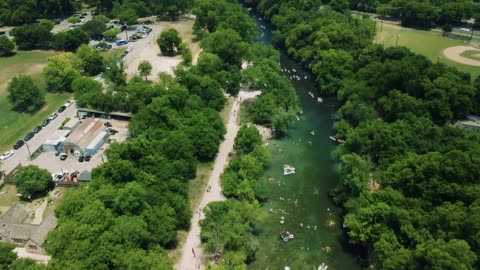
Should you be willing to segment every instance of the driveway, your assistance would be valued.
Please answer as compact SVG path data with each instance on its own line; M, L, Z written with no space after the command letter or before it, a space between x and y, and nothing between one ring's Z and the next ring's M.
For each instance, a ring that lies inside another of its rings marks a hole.
M14 167L20 163L25 165L29 163L29 155L27 145L32 153L42 145L54 131L58 130L62 123L67 117L72 118L75 116L77 111L75 103L68 107L64 112L58 114L58 117L52 121L30 140L23 146L19 149L14 151L14 155L3 162L3 166L2 166L6 173L10 172ZM19 140L24 138L18 138ZM40 125L42 123L37 123Z

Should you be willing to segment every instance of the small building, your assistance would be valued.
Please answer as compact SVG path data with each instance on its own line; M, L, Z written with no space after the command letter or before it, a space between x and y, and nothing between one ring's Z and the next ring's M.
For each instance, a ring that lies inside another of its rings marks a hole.
M42 254L46 254L45 250L42 247L46 239L48 232L49 232L57 227L57 219L54 215L49 215L38 227L30 237L28 241L26 242L25 246L27 251L31 253Z
M79 175L79 178L78 178L80 182L90 182L92 180L92 176L91 172L90 172L86 170L82 171Z
M85 108L78 108L77 111L77 116L78 118L87 117L93 117L107 119L112 119L126 121L130 121L132 117L132 113L118 112L108 112Z
M64 125L63 125L62 129L67 130L73 130L80 124L80 120L77 118L73 118L71 119Z
M29 252L40 254L45 254L45 251L42 247L49 231L53 230L57 225L57 218L50 214L40 225L34 224L30 224L30 217L27 211L22 206L17 203L10 207L6 213L0 217L0 241L26 247Z
M46 151L57 151L57 149L60 143L64 142L71 131L69 130L55 130L42 145L43 150Z
M87 147L92 147L88 149L90 153L95 153L99 148L106 140L105 136L108 138L108 133L105 135L106 129L102 120L93 118L87 118L77 126L63 142L59 145L58 150L60 152L73 154L77 151L82 154L87 152ZM91 142L95 142L93 146Z
M98 133L96 137L91 142L87 147L85 151L86 154L89 155L94 155L107 140L109 136L109 135L107 132L103 131L99 133Z

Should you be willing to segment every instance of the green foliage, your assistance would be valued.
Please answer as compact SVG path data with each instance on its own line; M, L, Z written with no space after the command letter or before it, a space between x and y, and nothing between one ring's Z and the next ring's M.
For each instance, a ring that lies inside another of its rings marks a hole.
M34 24L28 25L26 24L15 28L9 33L14 37L14 41L18 49L21 50L44 49L49 47L52 39L52 35L49 29L39 24Z
M72 81L76 79L81 73L77 70L77 65L75 55L71 53L64 53L62 54L56 55L49 58L47 64L42 73L45 79L47 91L54 92L72 92L72 86L71 88Z
M8 269L8 267L17 257L17 256L13 251L13 249L16 247L12 244L4 243L0 243L0 267L3 269Z
M79 46L80 47L83 44L88 44L89 40L90 40L87 34L83 31L79 29L75 29L64 32L60 32L54 36L54 47L58 50L62 50L66 51L75 52Z
M103 34L104 35L106 40L114 41L116 38L116 36L122 31L118 28L114 27L114 28L104 31Z
M97 75L104 71L105 69L103 58L99 52L93 49L87 45L83 44L77 50L77 56L79 60L79 65L81 70L84 75L93 76Z
M132 25L136 23L138 19L138 17L135 10L128 8L126 9L122 9L122 11L121 12L117 14L117 16L120 20L128 25Z
M190 49L186 43L181 43L180 45L180 49L182 56L183 61L182 62L184 65L189 66L192 64L192 57L193 59L192 53Z
M248 44L242 40L241 36L234 30L230 29L220 29L212 33L205 38L202 42L204 48L206 52L217 54L227 65L239 67L241 66L241 61L245 58L248 51Z
M80 21L79 17L75 16L72 16L68 18L67 21L68 23L75 24L80 22Z
M79 3L71 0L48 1L34 0L20 0L16 1L4 1L0 2L1 9L0 10L0 24L5 25L18 25L28 23L34 23L37 19L44 18L52 18L65 17L71 14L73 14L76 9L79 9Z
M34 82L30 76L24 75L19 75L11 80L7 88L9 102L13 105L13 109L19 112L24 112L31 113L35 112L41 108L45 103L45 94Z
M448 33L452 32L453 28L450 24L446 24L442 26L442 30L447 33Z
M239 130L237 135L235 139L235 150L240 154L248 154L252 152L256 146L261 145L262 143L262 139L260 134L255 126L249 126L243 125Z
M106 31L106 27L105 23L109 21L108 18L103 18L100 16L96 16L94 20L91 20L87 22L81 26L81 29L89 35L99 35Z
M29 198L33 195L40 193L44 193L48 191L49 185L52 181L50 173L46 170L34 165L28 165L17 170L14 176L14 183L18 192L23 196Z
M5 36L1 36L0 39L0 56L7 56L11 55L15 47L15 45L9 38Z
M170 56L174 55L174 54L180 50L180 46L182 42L182 40L180 36L178 31L175 29L171 28L171 29L166 30L161 33L157 40L157 43L159 47L162 54Z
M9 267L8 269L15 270L45 270L46 268L46 266L42 264L40 264L35 261L31 259L25 258L21 258L23 259L18 259L14 261L13 262Z
M143 62L140 62L137 69L138 69L139 75L145 77L145 80L147 80L149 75L150 75L152 70L152 66L151 63L145 60L141 61Z

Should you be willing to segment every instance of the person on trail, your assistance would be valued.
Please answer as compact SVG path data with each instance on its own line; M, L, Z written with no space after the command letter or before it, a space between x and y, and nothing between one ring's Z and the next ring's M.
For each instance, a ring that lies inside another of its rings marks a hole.
M196 257L196 255L194 249L192 247L192 252L194 257Z

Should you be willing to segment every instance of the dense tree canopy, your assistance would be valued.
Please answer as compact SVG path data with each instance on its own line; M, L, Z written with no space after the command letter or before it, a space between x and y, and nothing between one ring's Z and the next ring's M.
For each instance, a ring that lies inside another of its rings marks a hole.
M480 156L479 135L473 132L460 129L449 124L479 111L478 79L472 87L470 76L446 65L432 62L401 47L387 49L371 44L371 21L367 18L360 19L347 14L339 14L326 7L319 10L313 5L300 6L289 0L281 1L261 0L257 8L277 27L274 37L278 45L283 46L290 55L310 68L315 75L321 92L336 93L340 104L338 120L335 124L336 137L344 139L345 143L337 147L333 155L341 162L340 182L334 193L336 202L343 204L347 213L344 219L345 231L351 245L375 251L378 267L382 269L477 269L480 265L477 255L480 251L478 216L478 164L474 161ZM402 18L406 24L429 26L440 21L453 23L469 16L469 10L460 12L460 5L469 4L464 1L447 2L437 1L426 2L395 0L388 3L385 13ZM224 183L241 183L240 177L225 172ZM271 111L258 109L254 110L260 119L267 118ZM365 1L350 1L357 8L366 8ZM370 1L368 5L373 6L380 3ZM389 9L389 6L399 7L403 9Z
M45 79L46 86L48 91L55 92L71 92L72 90L71 85L73 80L77 78L80 74L77 68L77 65L75 55L71 53L64 53L59 55L51 56L48 60L48 62L46 66L43 71L43 75Z
M48 1L40 0L14 0L16 1L0 0L0 24L9 25L18 25L28 23L32 23L41 18L58 18L67 16L74 13L78 9L80 9L81 1L65 0Z

